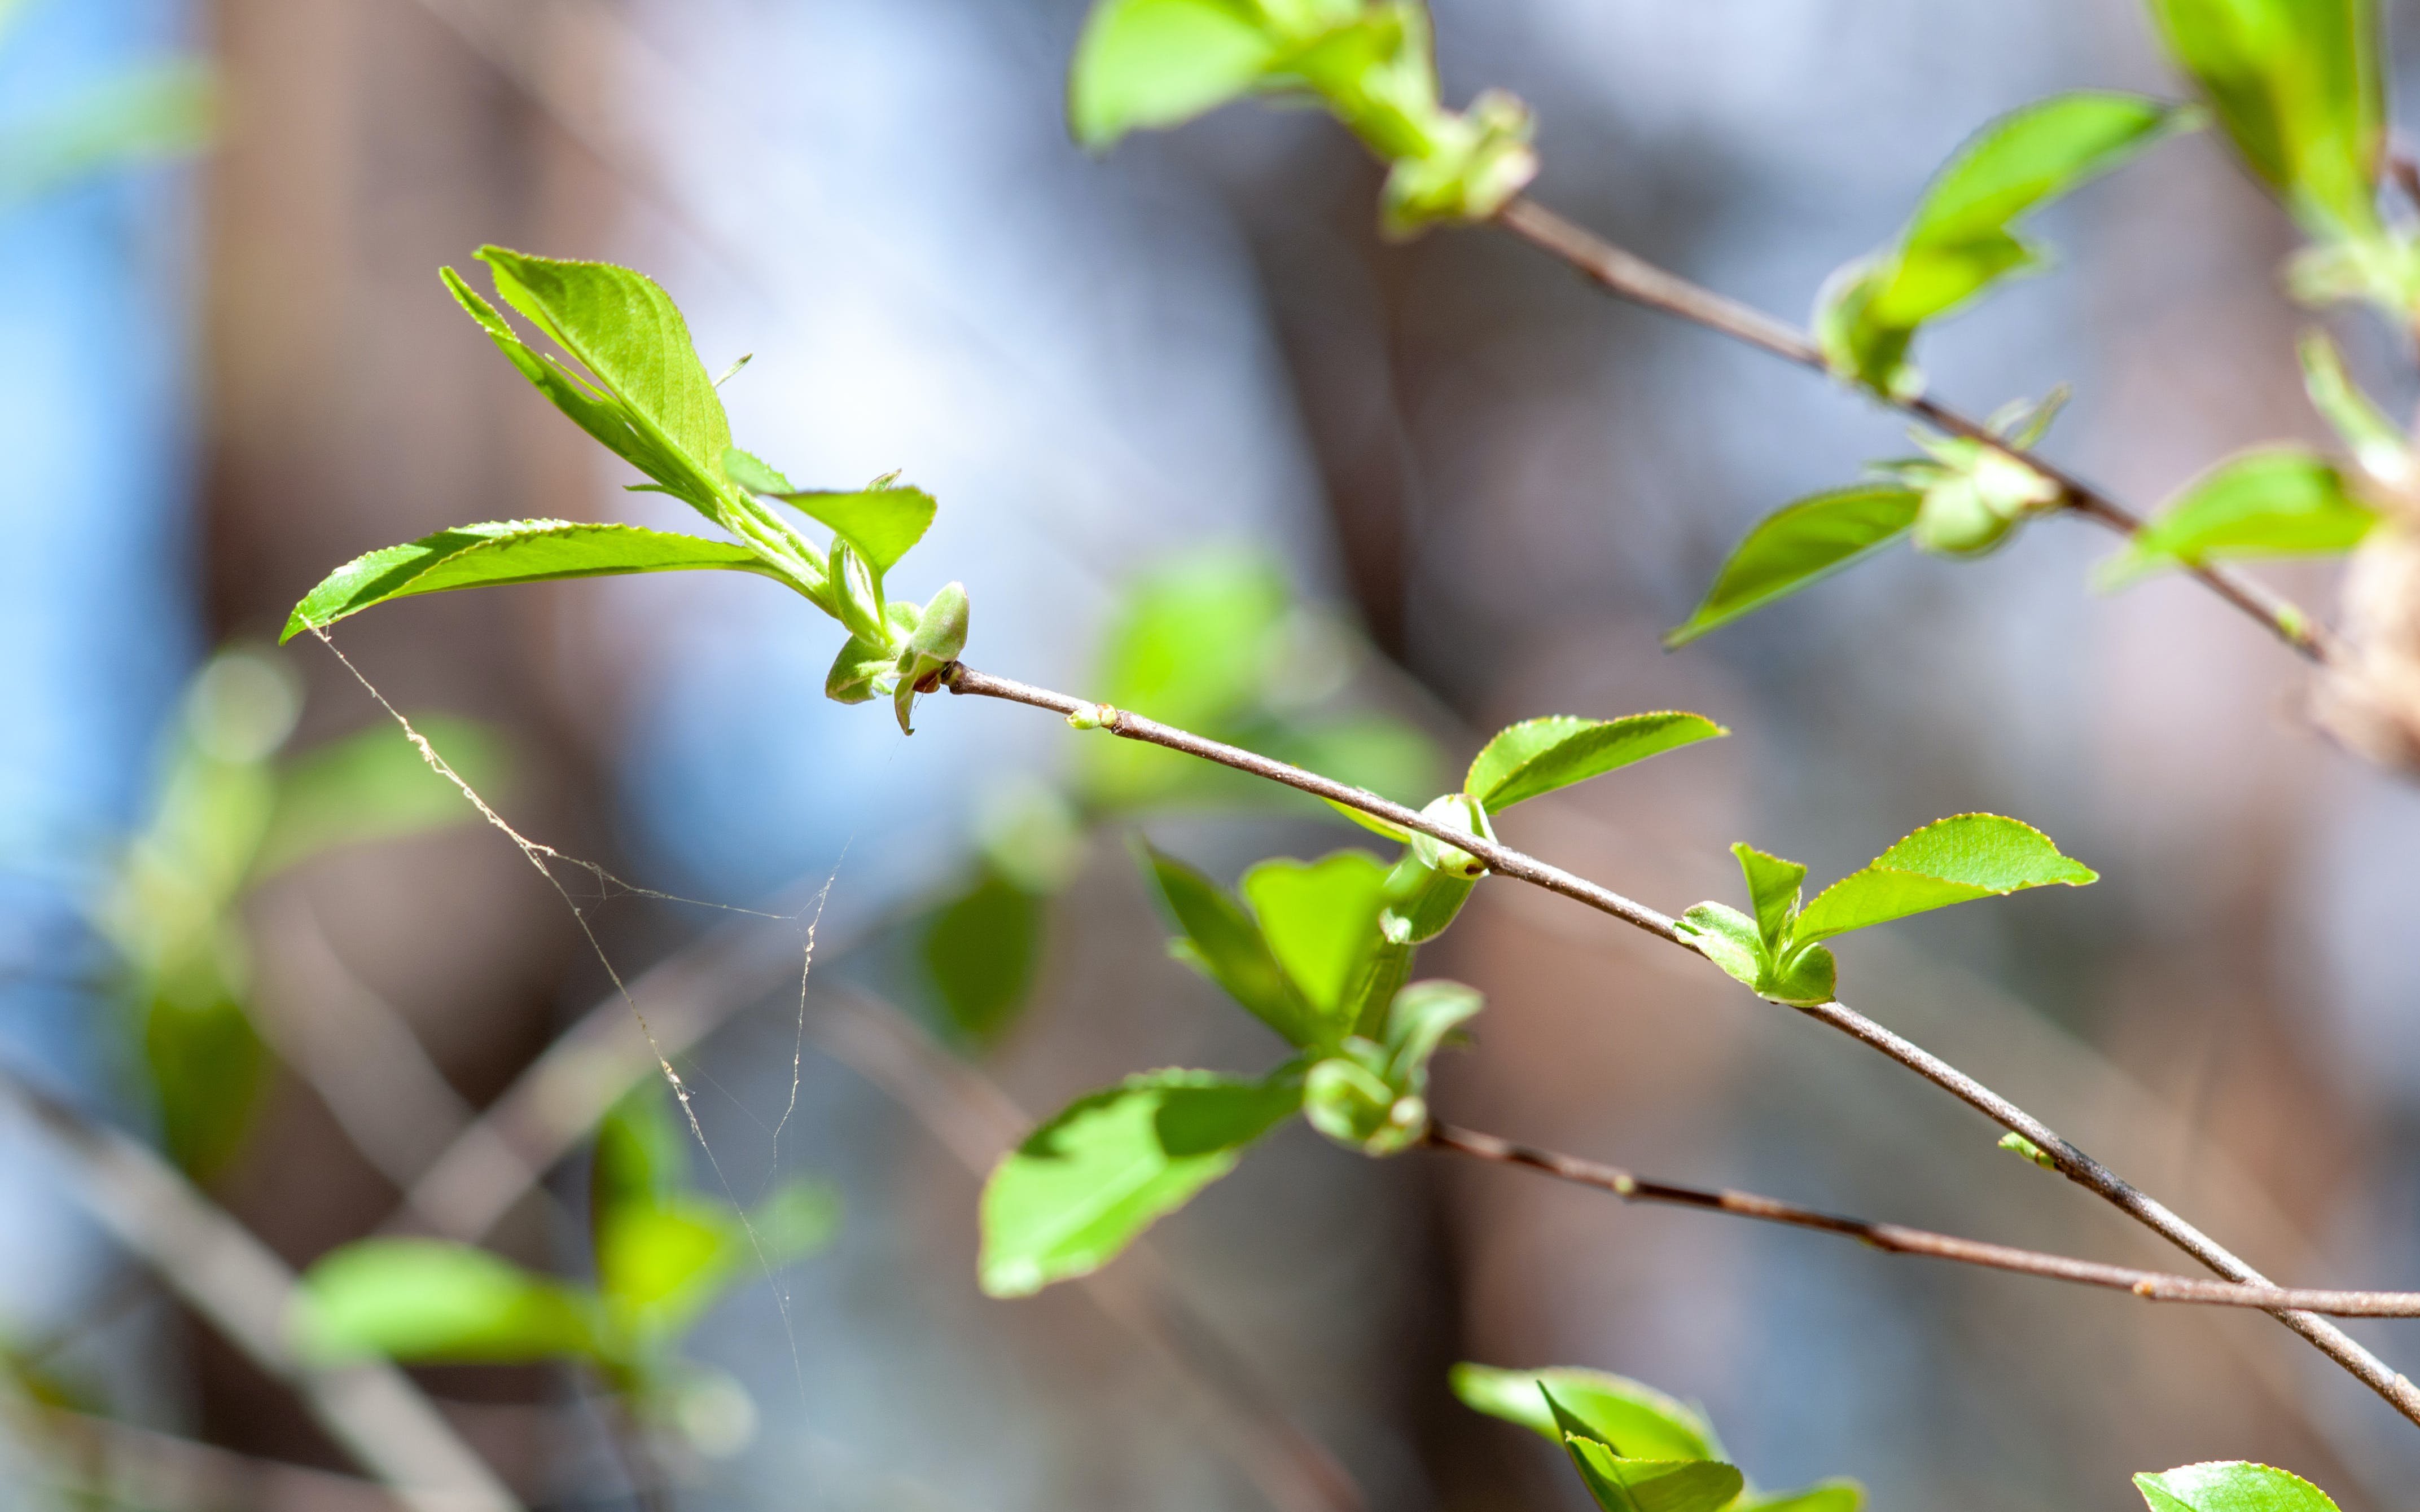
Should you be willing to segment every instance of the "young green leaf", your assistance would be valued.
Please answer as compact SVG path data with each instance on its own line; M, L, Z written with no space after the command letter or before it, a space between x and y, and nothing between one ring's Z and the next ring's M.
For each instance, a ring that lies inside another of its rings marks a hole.
M578 1289L530 1273L481 1249L434 1241L380 1238L346 1245L315 1263L302 1279L288 1326L300 1349L310 1358L333 1363L370 1356L434 1363L513 1362L597 1354L600 1341L594 1307Z
M1081 1098L1037 1130L997 1166L986 1183L981 1204L980 1284L987 1294L1000 1297L1028 1295L1053 1282L1091 1273L1115 1257L1147 1227L1233 1167L1243 1149L1300 1107L1300 1079L1284 1073L1255 1083L1193 1071L1162 1071L1131 1077L1119 1086Z
M2387 487L2399 488L2412 483L2415 470L2411 440L2386 417L2351 379L2333 341L2324 331L2314 329L2306 332L2298 347L2307 392L2315 409L2337 433L2365 472Z
M1303 1081L1302 1108L1309 1122L1323 1136L1342 1146L1377 1158L1395 1155L1411 1147L1426 1125L1425 1100L1392 1086L1381 1071L1367 1061L1376 1059L1373 1047L1357 1040L1342 1047L1343 1053L1318 1060L1309 1068Z
M441 591L587 577L706 569L753 572L782 580L783 576L752 551L736 544L625 525L540 519L490 522L459 527L360 556L332 573L295 607L280 637L281 642L389 600Z
M949 1026L966 1041L979 1046L995 1041L1014 1020L1029 995L1039 956L1046 910L1042 899L987 867L974 884L935 913L923 933L920 956Z
M1457 1398L1473 1410L1512 1422L1559 1444L1564 1438L1542 1387L1599 1439L1629 1458L1662 1460L1720 1459L1724 1452L1713 1427L1700 1410L1636 1381L1609 1373L1573 1367L1512 1370L1465 1363L1453 1365L1448 1380Z
M1777 955L1786 944L1790 922L1798 913L1806 868L1740 842L1730 847L1740 864L1755 913L1756 933L1766 953Z
M1894 246L1842 269L1824 287L1815 322L1819 341L1833 370L1885 393L1914 393L1921 383L1903 362L1911 339L1925 323L1954 312L2003 279L2042 266L2043 255L2014 234L2013 225L2024 214L2114 168L2187 118L2186 114L2155 100L2111 92L2080 91L2058 95L2009 113L1984 126L1938 173Z
M828 527L853 548L872 569L876 582L925 534L938 512L937 501L921 489L895 485L851 492L780 491L774 495Z
M722 459L731 443L727 418L711 378L694 349L685 320L668 294L649 278L630 270L604 263L541 257L489 244L476 255L489 266L500 295L586 369L641 436L679 462L675 475L656 477L659 483L719 518L714 503L722 484Z
M1068 107L1071 131L1080 145L1098 151L1132 130L1174 126L1238 96L1258 81L1279 51L1280 41L1249 5L1227 0L1100 0L1091 14L1078 46L1070 76Z
M1353 1030L1354 991L1366 972L1372 953L1380 942L1377 925L1388 867L1362 851L1340 851L1311 864L1283 858L1263 862L1244 873L1240 889L1250 904L1267 949L1321 1026L1320 1042L1331 1042Z
M1709 902L1691 906L1679 922L1689 945L1740 982L1761 992L1776 955L1762 939L1757 920L1724 904Z
M212 994L190 1002L182 993L154 992L144 1006L142 1025L144 1064L156 1099L162 1142L178 1169L199 1180L217 1175L240 1151L268 1081L269 1056L241 1004Z
M1857 929L1965 902L2046 885L2084 886L2099 879L2097 873L2059 853L2049 838L2020 821L1975 812L1936 821L1901 839L1865 869L1833 884L1806 904L1791 927L1793 949Z
M1194 868L1145 843L1141 845L1142 857L1170 917L1185 938L1171 943L1171 952L1202 972L1291 1043L1301 1047L1324 1041L1330 1027L1305 999L1278 960L1257 922L1226 891Z
M1996 1142L1996 1148L2011 1152L2044 1169L2055 1171L2058 1169L2057 1164L2043 1150L2024 1135L2010 1131Z
M1736 1467L1714 1459L1654 1460L1623 1456L1585 1421L1566 1410L1548 1388L1539 1388L1562 1432L1563 1443L1590 1495L1604 1512L1721 1512L1738 1499L1745 1485Z
M722 1204L682 1193L652 1200L622 1204L598 1214L595 1239L599 1290L624 1328L640 1338L678 1334L718 1295L751 1249L735 1211Z
M477 815L454 786L429 766L417 747L383 718L379 725L309 751L291 762L277 777L275 805L251 869L252 881L264 879L291 865L339 846L379 842L476 819ZM492 799L502 792L509 767L501 737L487 725L440 715L415 715L412 725L471 786Z
M903 734L912 734L910 716L913 702L925 681L961 655L969 631L970 606L963 585L954 581L944 585L922 609L896 664L895 712Z
M793 486L783 474L749 452L735 446L726 449L722 457L724 474L734 486L752 494L782 496L793 492Z
M1688 744L1727 734L1727 729L1696 714L1668 711L1632 715L1606 721L1562 716L1535 718L1508 727L1494 737L1471 763L1463 790L1492 812Z
M2137 1473L2133 1479L2152 1512L2337 1512L2335 1502L2313 1484L2286 1471L2245 1461L2221 1461L2188 1465L2160 1473Z
M2164 568L2230 558L2340 553L2359 544L2378 521L2377 511L2360 500L2336 467L2297 447L2278 447L2249 453L2223 463L2188 485L2170 504L2137 532L2124 551L2102 563L2095 573L2097 585L2110 591Z
M1704 601L1684 624L1665 635L1665 645L1675 648L1840 569L1897 540L1913 526L1924 497L1918 489L1870 483L1814 495L1784 507L1757 525L1726 560Z
M2385 140L2384 44L2375 0L2150 0L2150 8L2175 56L2193 76L2243 160L2313 235L2330 239L2367 237L2379 227L2374 197Z
M1388 1054L1386 1076L1392 1086L1418 1095L1425 1091L1427 1065L1448 1035L1482 1010L1485 997L1475 989L1451 980L1435 980L1408 984L1394 995L1384 1030L1384 1047Z

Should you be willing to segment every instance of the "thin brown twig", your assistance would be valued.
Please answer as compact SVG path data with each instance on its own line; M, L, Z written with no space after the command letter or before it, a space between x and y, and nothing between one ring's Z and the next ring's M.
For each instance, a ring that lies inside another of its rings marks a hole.
M937 674L936 683L955 694L995 698L1083 717L1116 736L1164 747L1272 780L1444 841L1480 859L1492 872L1528 882L1587 904L1677 946L1702 954L1669 916L1502 844L1461 832L1358 788L1133 714L988 674L953 661ZM1885 1055L2041 1149L2057 1169L2233 1282L2266 1288L2270 1280L2222 1245L1989 1087L1845 1005L1837 1001L1798 1009ZM2273 1314L2416 1424L2420 1424L2420 1388L2325 1319L2304 1310L2281 1309Z
M2208 1280L2103 1263L1822 1211L1783 1200L1738 1190L1700 1188L1636 1175L1628 1170L1441 1122L1432 1122L1423 1141L1430 1146L1496 1164L1516 1165L1611 1193L1628 1201L1687 1207L1848 1237L1887 1253L1929 1257L2131 1293L2146 1300L2277 1311L2297 1309L2345 1317L2420 1318L2420 1292L2292 1288Z
M1662 269L1526 197L1516 196L1497 213L1496 224L1575 270L1599 287L1621 298L1669 314L1827 376L1832 372L1814 340L1795 327ZM2102 491L2028 449L2012 446L1977 421L1926 397L1871 396L1941 431L1980 443L2028 467L2057 486L2066 508L2131 538L2143 529L2143 518ZM2338 656L2335 637L2320 621L2260 582L2222 564L2187 563L2184 569L2230 605L2252 618L2297 653L2318 665L2328 665Z

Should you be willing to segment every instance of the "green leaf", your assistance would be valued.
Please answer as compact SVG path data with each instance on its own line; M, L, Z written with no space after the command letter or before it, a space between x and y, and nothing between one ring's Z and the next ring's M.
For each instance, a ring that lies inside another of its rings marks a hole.
M1705 599L1687 622L1667 634L1664 643L1674 648L1811 583L1890 544L1912 527L1922 501L1920 491L1876 483L1813 495L1785 507L1757 525L1726 560Z
M1146 1227L1233 1167L1243 1149L1298 1109L1300 1080L1283 1075L1254 1083L1202 1072L1171 1070L1146 1073L1078 1100L1032 1134L992 1172L981 1200L982 1250L978 1276L985 1293L1002 1297L1030 1294L1053 1282L1090 1273L1114 1257Z
M1353 993L1380 940L1377 927L1388 867L1363 851L1340 851L1312 863L1280 859L1263 862L1245 872L1241 884L1267 949L1322 1026L1318 1042L1332 1042L1352 1030Z
M1132 130L1173 126L1237 97L1258 81L1278 53L1280 41L1257 18L1249 0L1100 0L1091 14L1076 52L1070 78L1068 108L1071 130L1078 142L1097 151Z
M459 527L364 555L334 570L294 608L280 642L389 600L429 593L485 586L650 572L715 569L754 572L780 579L780 574L748 548L735 544L624 525L538 519L482 523Z
M654 1201L624 1203L599 1215L595 1234L599 1291L633 1331L644 1333L672 1333L685 1325L719 1294L751 1249L735 1211L723 1205L683 1193Z
M2044 1169L2055 1171L2058 1169L2057 1164L2042 1149L2022 1134L2009 1131L1996 1142L1996 1148L2014 1153Z
M674 1113L671 1097L662 1083L650 1079L618 1099L598 1124L590 1171L591 1216L598 1218L624 1207L651 1206L681 1190L688 1180L690 1132Z
M2100 564L2095 580L2104 590L2118 588L2159 569L2231 558L2339 553L2357 546L2378 521L2377 512L2359 500L2336 468L2314 455L2296 447L2278 447L2246 454L2223 463L2197 478L2133 537L2126 550Z
M1814 324L1819 343L1832 370L1886 394L1907 397L1921 390L1920 378L1903 361L1914 335L1924 324L1958 310L2004 278L2041 267L2043 255L2014 234L2013 225L2024 214L2114 168L2191 117L2191 114L2148 98L2113 92L2079 91L2055 96L1998 117L1969 139L1934 177L1895 244L1838 270L1820 295Z
M937 501L919 488L893 486L849 492L781 491L775 495L832 530L863 558L873 570L877 582L925 534L937 513Z
M1956 903L2046 885L2083 886L2098 880L2098 874L2061 854L2046 835L2016 820L1974 812L1940 820L1917 829L1890 847L1865 869L1832 885L1808 903L1796 918L1791 934L1794 946L1803 946L1847 932Z
M1721 1512L1739 1497L1745 1485L1736 1467L1708 1458L1660 1460L1622 1456L1587 1423L1565 1409L1547 1388L1541 1387L1576 1470L1597 1504L1606 1512Z
M1732 1505L1729 1512L1859 1512L1866 1497L1862 1486L1854 1480L1832 1479L1792 1491L1745 1495Z
M1039 957L1046 909L1042 899L987 867L974 884L935 913L923 933L920 956L948 1024L963 1040L977 1045L991 1043L1014 1020L1029 995Z
M726 449L722 457L724 473L734 486L751 493L780 497L795 490L784 475L747 451L735 446Z
M269 1056L240 1004L214 995L188 1003L180 994L163 992L149 995L142 1024L144 1062L157 1100L163 1143L171 1160L188 1176L204 1180L221 1172L240 1150L249 1132L268 1080Z
M474 820L477 814L454 785L428 765L416 746L388 720L309 751L288 763L277 778L275 806L250 876L257 882L291 865L340 846L379 842ZM492 801L498 800L508 772L504 745L497 733L478 722L437 715L414 715L413 727L472 787Z
M1140 850L1159 895L1183 939L1172 944L1171 952L1202 972L1265 1024L1296 1046L1323 1042L1329 1027L1305 999L1279 962L1258 925L1233 898L1197 870L1144 842Z
M1719 1459L1724 1453L1713 1427L1699 1409L1633 1380L1609 1373L1573 1367L1512 1370L1465 1363L1453 1366L1448 1379L1456 1397L1473 1410L1517 1424L1559 1444L1564 1438L1542 1387L1602 1441L1630 1458L1665 1460Z
M1785 945L1789 922L1798 910L1806 868L1740 842L1730 847L1742 869L1755 913L1757 933L1764 950L1776 956Z
M1685 745L1728 734L1727 729L1696 714L1665 711L1632 715L1606 721L1562 716L1535 718L1508 727L1494 737L1473 761L1463 790L1492 812Z
M346 1245L319 1260L302 1278L289 1327L306 1356L330 1362L382 1356L403 1361L439 1363L516 1362L597 1354L599 1342L594 1307L579 1290L523 1270L489 1253L464 1245L426 1240L379 1239Z
M580 363L615 401L633 430L675 465L661 472L647 469L657 481L718 519L723 454L732 446L727 419L710 376L695 352L686 323L670 296L652 280L634 270L605 263L541 257L490 244L477 254L489 268L500 295Z
M2175 56L2195 78L2242 157L2313 235L2330 239L2367 237L2379 227L2374 194L2384 145L2383 43L2375 0L2150 0L2150 8Z
M1426 1103L1419 1096L1399 1091L1377 1071L1346 1054L1321 1059L1310 1068L1303 1081L1302 1107L1308 1120L1320 1134L1340 1145L1374 1157L1391 1156L1410 1148L1426 1125ZM1345 1049L1364 1053L1369 1047L1357 1041Z
M13 122L0 137L0 210L17 206L44 193L105 173L188 156L207 145L214 128L215 88L209 69L198 61L180 59L129 68L30 117Z
M2192 1464L2160 1473L2138 1473L2133 1479L2152 1512L2337 1512L2334 1501L2310 1482L2285 1471L2242 1460Z
M2298 346L2306 390L2316 410L2332 425L2366 473L2389 487L2400 487L2411 482L2415 469L2411 441L2402 430L2385 417L2351 379L2333 341L2324 331L2314 329L2306 332Z
M1286 580L1274 565L1257 554L1212 551L1147 576L1130 591L1107 629L1102 658L1094 680L1103 701L1189 730L1218 728L1259 702L1276 656L1276 638L1290 607Z
M1427 1065L1448 1035L1482 1010L1485 998L1478 990L1451 980L1433 980L1405 985L1392 999L1384 1031L1388 1080L1395 1087L1417 1094L1424 1089Z
M1765 980L1772 956L1754 919L1726 905L1709 902L1691 906L1679 921L1692 947L1734 979L1755 989Z

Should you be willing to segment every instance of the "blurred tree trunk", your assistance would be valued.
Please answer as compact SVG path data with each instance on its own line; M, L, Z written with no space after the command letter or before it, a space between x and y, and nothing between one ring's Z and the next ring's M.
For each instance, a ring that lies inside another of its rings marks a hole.
M595 168L497 74L414 0L219 0L214 37L225 96L225 139L209 181L204 343L207 366L205 566L209 625L220 638L271 638L293 602L331 567L359 553L467 520L593 512L585 455L454 306L436 275L489 239L563 253L591 244L614 197ZM500 834L472 825L442 836L318 862L262 918L311 917L349 971L403 1014L457 1088L475 1104L491 1096L547 1039L567 972L593 973L566 909ZM518 825L577 856L600 855L584 823L598 789L551 695L549 594L461 594L428 600L342 626L345 651L400 709L453 711L492 722L514 747L517 781L503 808ZM378 1224L396 1196L336 1130L319 1088L281 1082L223 1196L265 1240L299 1264ZM256 1453L304 1458L328 1452L279 1392L195 1329L201 1427L216 1440ZM312 687L301 742L331 737L385 717L332 655L304 639L287 650ZM261 991L287 994L287 1014L313 1011L291 941L261 939ZM530 13L504 6L496 19L508 29Z

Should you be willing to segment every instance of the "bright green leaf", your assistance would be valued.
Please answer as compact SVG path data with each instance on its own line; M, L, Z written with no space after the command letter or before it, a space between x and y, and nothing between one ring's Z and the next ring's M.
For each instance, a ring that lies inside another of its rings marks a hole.
M436 1241L380 1239L346 1245L313 1264L301 1282L289 1325L299 1347L310 1358L330 1361L382 1356L404 1361L440 1363L516 1362L596 1353L598 1338L593 1308L577 1289L532 1273L483 1250Z
M1996 1143L1996 1148L2011 1152L2044 1169L2055 1171L2058 1169L2057 1164L2043 1150L2024 1135L2012 1131L2004 1134Z
M633 270L606 263L546 258L490 244L477 254L489 268L500 295L579 363L619 405L634 430L678 459L681 476L657 476L657 481L713 515L712 501L722 481L722 458L732 443L726 416L711 378L694 350L686 323L670 296L652 280Z
M1329 1028L1305 1000L1278 961L1257 924L1231 896L1200 872L1145 843L1140 849L1158 893L1183 937L1171 950L1198 968L1293 1045L1311 1045L1326 1040Z
M877 582L925 534L937 513L937 501L923 490L907 486L883 486L850 492L784 491L776 496L832 530L854 548L873 570Z
M681 1193L656 1201L625 1203L598 1215L596 1229L596 1251L599 1288L607 1301L644 1331L674 1331L696 1315L721 1289L750 1248L736 1213L724 1205Z
M476 813L456 787L427 764L417 747L388 720L305 753L289 763L277 778L275 806L251 875L262 879L300 861L339 846L377 842L476 819ZM487 725L440 715L415 715L412 726L468 784L493 802L500 797L508 768L502 738Z
M1246 872L1240 883L1268 949L1317 1019L1326 1024L1325 1041L1340 1038L1353 1027L1343 1014L1353 1004L1350 996L1379 941L1377 922L1388 867L1363 851L1340 851L1312 863L1282 859L1262 862Z
M2187 486L2172 502L2136 532L2125 551L2101 564L2095 579L2103 589L2120 587L2156 570L2229 558L2339 553L2356 547L2377 522L2378 513L2356 496L2336 468L2314 455L2293 446L2247 453L2219 465Z
M1728 558L1704 601L1688 621L1664 637L1667 646L1679 646L1838 570L1891 543L1912 527L1923 498L1918 490L1886 485L1862 485L1808 497L1783 508L1756 526Z
M1606 721L1562 716L1535 718L1508 727L1494 737L1473 761L1463 789L1492 812L1688 744L1727 734L1727 729L1695 714L1667 711L1632 715Z
M2304 334L2298 347L2307 391L2316 410L2332 425L2366 473L2389 487L2400 487L2411 482L2415 468L2411 440L2351 379L2335 345L2324 331L2314 329Z
M2010 818L1977 813L1950 817L1921 827L1890 847L1869 867L1830 886L1807 903L1792 925L1792 941L1801 946L1857 929L1963 902L2046 885L2083 886L2098 880L2098 874L2061 854L2041 832Z
M1858 1512L1865 1501L1864 1488L1854 1480L1832 1479L1792 1491L1745 1495L1728 1512Z
M1277 636L1289 609L1289 594L1283 576L1266 559L1249 553L1213 551L1193 554L1175 566L1150 574L1130 590L1106 630L1102 661L1092 683L1103 702L1187 729L1218 728L1258 701L1277 653Z
M294 608L280 641L395 598L464 588L647 572L718 569L778 576L758 555L736 544L625 525L540 519L491 522L460 527L364 555L336 569Z
M1385 1047L1388 1052L1387 1076L1395 1087L1417 1093L1424 1088L1427 1065L1448 1035L1482 1010L1485 997L1477 990L1451 980L1433 980L1405 985L1393 998L1385 1026Z
M987 868L979 879L933 916L923 937L920 956L949 1025L970 1043L991 1042L1011 1024L1029 995L1040 954L1041 933L1046 913L1043 899Z
M1633 1380L1605 1372L1572 1367L1512 1370L1464 1363L1453 1365L1448 1380L1461 1402L1479 1412L1515 1423L1559 1444L1564 1438L1541 1386L1602 1441L1629 1458L1664 1460L1719 1459L1724 1453L1712 1427L1699 1409Z
M752 493L779 496L794 492L792 484L784 475L747 451L735 446L725 449L722 459L725 475L734 486Z
M1303 1081L1302 1110L1318 1134L1343 1147L1375 1157L1390 1156L1407 1149L1426 1125L1426 1103L1416 1095L1400 1092L1378 1071L1345 1054L1320 1059L1310 1068ZM1358 1042L1345 1047L1348 1051L1366 1051Z
M616 1101L597 1127L590 1172L590 1202L592 1214L599 1217L624 1208L653 1206L682 1189L688 1180L690 1132L673 1110L671 1095L661 1083L650 1078Z
M2331 239L2366 237L2378 228L2374 193L2385 140L2382 37L2375 0L2150 0L2150 8L2175 56L2195 78L2239 152L2312 234Z
M1591 1426L1564 1408L1545 1387L1542 1389L1576 1470L1597 1504L1606 1512L1721 1512L1740 1496L1745 1482L1736 1467L1712 1459L1654 1460L1623 1456L1598 1435Z
M1768 953L1777 954L1784 945L1790 921L1798 909L1806 868L1740 842L1730 848L1741 866L1755 913L1756 928L1761 945Z
M1161 1071L1129 1078L1119 1086L1080 1099L1033 1133L993 1171L982 1196L980 1282L987 1295L1028 1295L1053 1282L1090 1273L1114 1257L1147 1227L1233 1167L1242 1150L1300 1107L1300 1083L1285 1076L1256 1083L1194 1071Z
M1771 955L1762 939L1756 920L1729 906L1709 902L1689 908L1679 922L1689 944L1728 974L1751 988L1758 988L1767 975Z
M2160 1473L2137 1473L2134 1482L2152 1512L2337 1512L2334 1501L2310 1482L2285 1471L2242 1460L2192 1464Z
M1280 42L1256 16L1249 0L1100 0L1091 14L1076 52L1069 83L1069 119L1075 139L1087 147L1100 150L1132 130L1173 126L1239 96L1258 81L1277 54Z

